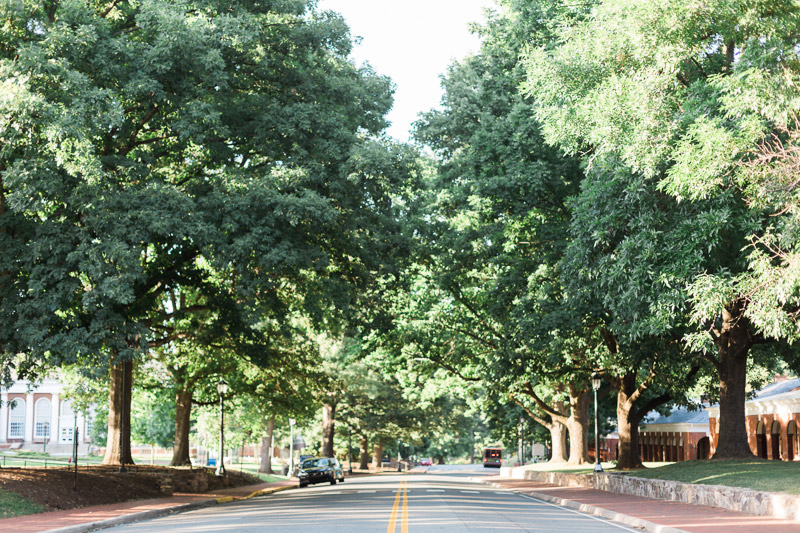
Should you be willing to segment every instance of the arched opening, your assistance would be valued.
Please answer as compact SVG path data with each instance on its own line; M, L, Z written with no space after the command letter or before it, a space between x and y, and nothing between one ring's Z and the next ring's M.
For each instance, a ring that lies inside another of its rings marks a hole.
M793 461L795 457L797 442L797 426L795 421L790 421L787 427L788 446L787 449L787 458L789 461Z
M773 421L771 428L771 454L773 460L782 460L781 449L781 427L779 421Z
M9 426L8 439L24 439L25 435L25 420L26 406L25 401L19 398L15 398L12 402L9 415Z
M44 441L50 436L51 404L50 399L42 398L36 401L35 410L34 439Z
M757 456L766 459L768 458L767 451L767 447L765 430L764 426L763 421L759 421L757 425L756 432Z
M709 437L703 437L698 441L697 446L697 460L705 460L709 458L710 452L710 441Z

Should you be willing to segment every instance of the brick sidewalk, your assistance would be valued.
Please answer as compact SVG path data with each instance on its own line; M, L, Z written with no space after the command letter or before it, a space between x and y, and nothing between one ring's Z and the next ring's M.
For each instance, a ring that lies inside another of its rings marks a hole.
M170 497L124 502L28 515L0 520L0 531L12 531L16 533L38 532L63 529L79 531L82 526L108 520L124 520L137 515L143 518L160 515L176 509L198 508L226 501L245 498L261 491L271 492L298 485L295 481L280 481L276 482L225 489L207 493L196 494L178 493Z
M579 487L565 487L532 481L497 477L484 478L484 482L515 490L533 497L541 496L572 501L586 511L593 507L636 518L655 524L694 533L725 533L729 532L742 533L800 533L800 523L776 518L755 516L719 508L645 498Z

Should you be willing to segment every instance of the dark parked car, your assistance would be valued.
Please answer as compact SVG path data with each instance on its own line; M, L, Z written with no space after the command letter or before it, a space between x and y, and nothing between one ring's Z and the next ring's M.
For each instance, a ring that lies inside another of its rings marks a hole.
M334 458L322 457L316 457L304 460L300 466L299 476L299 484L301 488L311 484L326 482L330 482L331 485L335 485L337 481L344 482L344 472L338 460Z

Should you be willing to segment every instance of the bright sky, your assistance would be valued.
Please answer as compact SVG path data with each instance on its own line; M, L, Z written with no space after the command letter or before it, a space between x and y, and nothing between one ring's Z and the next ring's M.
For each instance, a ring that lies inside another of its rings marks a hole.
M368 62L379 74L388 75L396 85L394 109L387 115L392 124L387 133L401 141L408 140L411 123L417 119L417 115L439 105L442 93L439 76L445 73L448 65L455 59L459 59L478 51L480 43L478 37L470 33L468 26L472 22L483 22L483 8L494 7L494 0L319 0L319 9L336 11L342 14L348 23L354 36L363 38L361 44L355 47L353 56L357 64Z

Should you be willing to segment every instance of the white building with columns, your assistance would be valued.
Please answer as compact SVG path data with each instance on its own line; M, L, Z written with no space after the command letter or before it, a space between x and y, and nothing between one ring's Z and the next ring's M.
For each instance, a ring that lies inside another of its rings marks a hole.
M53 453L68 453L73 443L73 433L77 423L80 453L84 453L90 442L91 428L93 413L85 414L73 410L71 401L62 397L63 386L57 379L47 378L31 387L29 381L19 380L7 389L0 389L0 449L17 449L40 450L44 448Z

